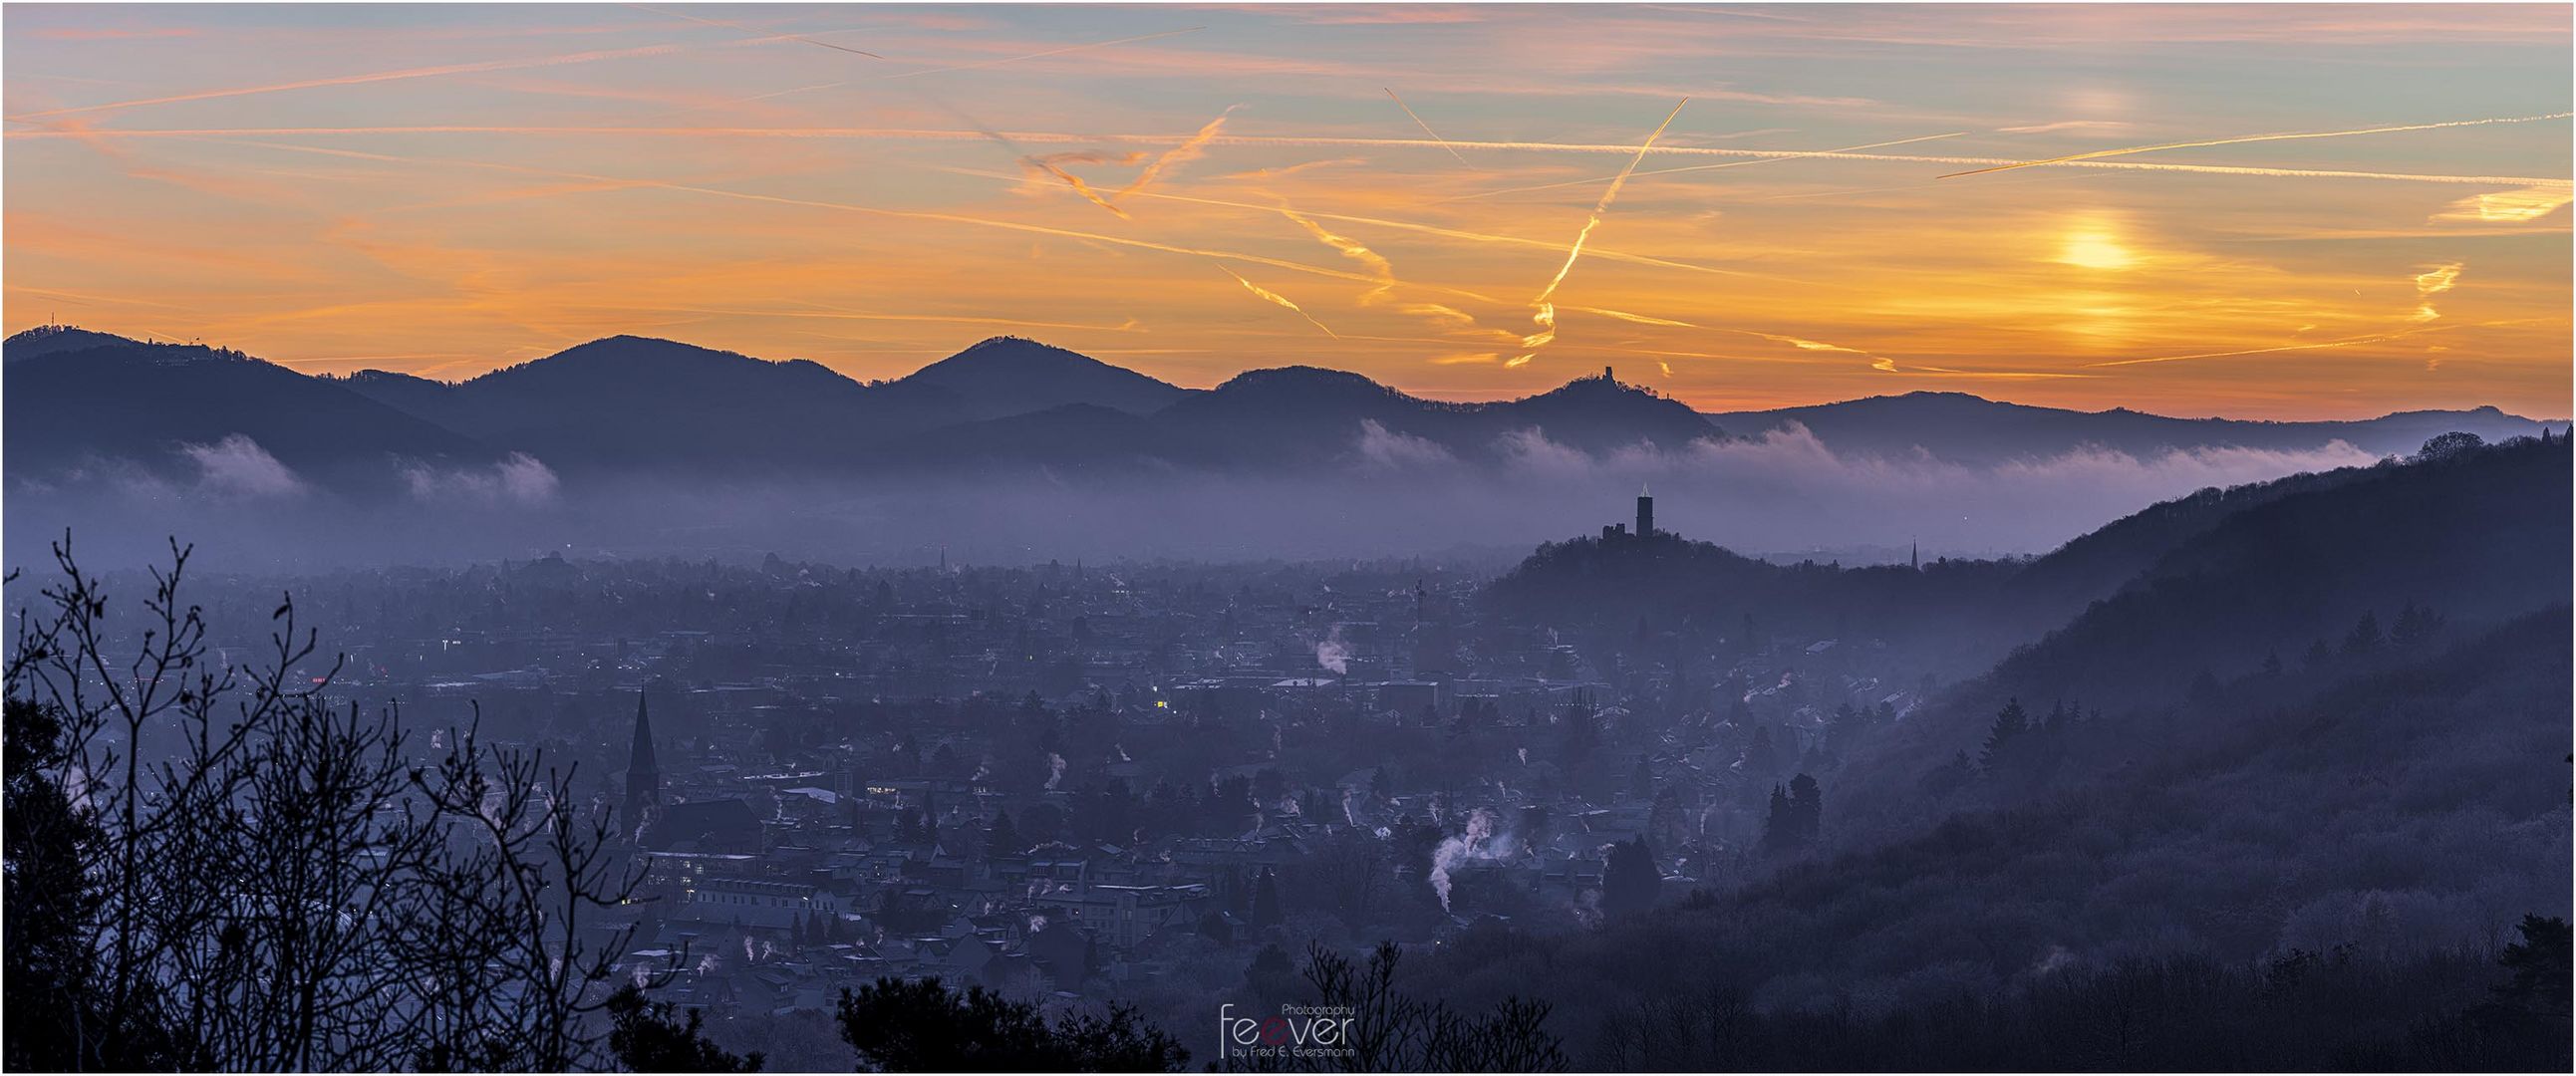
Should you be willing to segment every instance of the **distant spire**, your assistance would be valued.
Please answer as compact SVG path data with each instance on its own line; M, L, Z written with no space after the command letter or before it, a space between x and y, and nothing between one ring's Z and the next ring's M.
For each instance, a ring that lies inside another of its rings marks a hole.
M659 803L660 784L657 757L652 736L645 694L640 688L627 779L627 801L629 822L639 821L643 811Z
M1915 539L1912 544L1912 551L1910 557L1910 567L1914 570L1919 571L1919 539Z

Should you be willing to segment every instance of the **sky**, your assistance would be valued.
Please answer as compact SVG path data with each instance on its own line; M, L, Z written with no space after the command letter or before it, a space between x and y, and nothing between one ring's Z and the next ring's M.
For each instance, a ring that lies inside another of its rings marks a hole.
M1602 369L1710 411L1938 389L2051 406L2300 420L2491 404L2538 418L2570 414L2571 9L2565 5L1460 5L1454 6L10 5L0 23L6 330L54 323L235 347L316 374L380 368L456 380L618 332L671 338L776 360L809 358L861 379L896 377L994 334L1030 336L1192 387L1287 363L1353 370L1425 397L1478 400L1531 394Z

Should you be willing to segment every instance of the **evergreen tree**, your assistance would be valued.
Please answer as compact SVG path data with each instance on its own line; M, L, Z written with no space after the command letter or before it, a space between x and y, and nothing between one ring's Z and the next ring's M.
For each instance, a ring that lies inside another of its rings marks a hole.
M1799 773L1788 785L1788 802L1797 843L1802 846L1812 844L1820 834L1822 809L1820 784L1807 773Z
M2324 639L2315 639L2302 657L2303 668L2312 673L2318 671L2330 664L2334 656Z
M1250 907L1250 918L1253 926L1260 928L1278 926L1285 920L1276 878L1271 868L1264 867L1255 884Z
M2029 719L2017 698L2012 698L1998 713L1984 742L1980 762L1987 773L1993 773L2004 754L2010 750L2010 745L2029 730Z
M1644 836L1640 835L1632 841L1613 844L1604 866L1602 908L1606 914L1621 915L1652 908L1660 894L1661 876Z
M997 812L988 829L987 838L990 854L998 856L1017 856L1026 850L1027 846L1021 839L1007 811L1003 810Z
M1771 792L1761 845L1766 854L1781 854L1795 845L1795 827L1793 810L1789 796L1783 787L1776 785Z

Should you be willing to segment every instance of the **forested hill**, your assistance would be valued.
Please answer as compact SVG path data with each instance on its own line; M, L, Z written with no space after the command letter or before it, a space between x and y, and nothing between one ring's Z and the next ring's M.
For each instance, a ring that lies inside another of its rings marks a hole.
M2570 449L2563 438L2474 448L2366 470L2361 479L2263 501L2170 548L2112 596L1948 696L1942 705L1891 733L1888 756L1916 762L1978 747L1997 708L2016 697L2032 705L2076 697L2113 715L2160 713L2233 684L2344 664L2379 665L2402 652L2481 633L2502 622L2566 600L2570 592Z
M1760 852L1679 904L1578 936L1475 940L1444 953L1438 973L1470 1002L1541 966L1589 1065L1667 1069L2565 1068L2564 1002L2571 841L2567 754L2571 635L2569 443L2521 439L2498 446L2437 448L2414 459L2253 497L2159 551L2114 594L1924 708L1802 758L1822 804L1814 842ZM1593 572L1592 593L1641 597L1598 548L1545 551L1515 574ZM1758 587L1766 573L1677 542L1660 554ZM2499 958L2554 967L2556 995L2535 995Z
M2448 582L2478 586L2476 605L2499 586L2508 597L2518 588L2474 567L2472 549L2510 537L2521 544L2509 556L2549 547L2532 539L2566 519L2567 441L2518 438L2503 445L2419 454L2411 458L2195 493L2115 520L2039 558L1990 561L1940 559L1920 566L1778 565L1673 535L1585 537L1545 544L1493 583L1482 597L1493 612L1511 619L1583 630L1673 632L1723 651L1766 636L1873 639L1918 652L1956 677L1973 674L2084 614L2090 604L2160 580L2199 573L2219 560L2271 557L2285 574L2242 592L2329 606L2348 621L2369 605L2392 617L2407 598L2377 588L2419 578L2418 589ZM2291 623L2256 617L2274 633L2256 641L2229 635L2227 644L2304 647L2312 640L2279 636ZM2164 637L2179 644L2214 636L2179 631ZM2542 489L2555 453L2558 487ZM2207 659L2193 656L2183 682ZM2275 531L2295 541L2273 545ZM2562 556L2554 578L2567 577ZM2237 664L2261 660L2262 649Z

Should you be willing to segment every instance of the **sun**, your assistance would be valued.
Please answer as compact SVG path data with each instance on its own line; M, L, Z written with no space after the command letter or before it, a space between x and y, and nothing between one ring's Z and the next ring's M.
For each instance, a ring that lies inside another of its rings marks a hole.
M2062 263L2097 270L2122 270L2130 267L2137 261L2132 252L2120 242L2119 237L2108 229L2089 229L2069 230L2063 237L2063 244L2056 260Z

